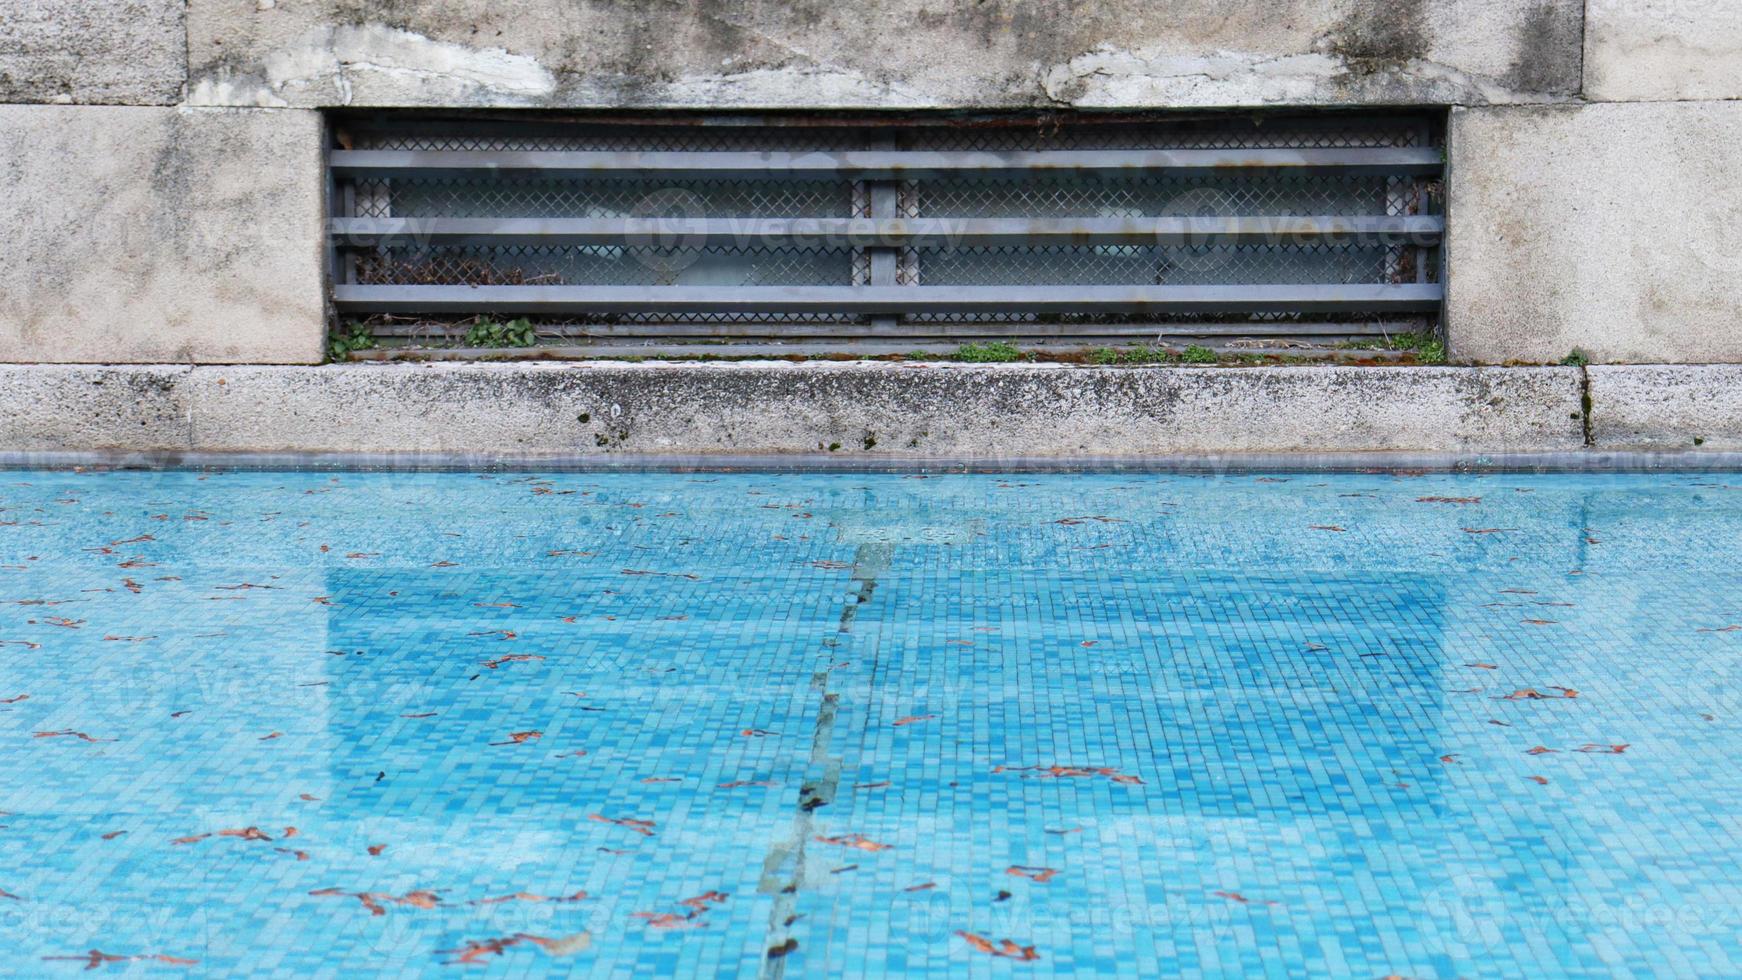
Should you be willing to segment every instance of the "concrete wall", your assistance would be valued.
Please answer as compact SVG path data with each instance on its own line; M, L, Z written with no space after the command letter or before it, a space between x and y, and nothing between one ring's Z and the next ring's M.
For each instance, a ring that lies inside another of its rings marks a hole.
M1742 154L1742 102L1676 102L1456 110L1450 135L1451 265L1448 300L1449 351L1454 358L1488 362L1555 362L1577 347L1602 362L1742 361Z
M0 255L0 360L90 362L313 362L322 358L324 310L322 264L324 222L320 116L310 111L0 105L0 221L8 242Z
M145 105L174 103L180 100L186 75L185 0L0 0L0 103L63 103Z
M1686 100L1742 99L1742 4L1731 0L1588 0L1584 66L1584 96L1594 101Z
M1 217L12 237L0 260L0 360L303 361L318 358L325 297L317 266L320 132L312 108L351 105L450 107L1097 107L1457 105L1452 152L1449 338L1454 356L1477 362L1555 361L1577 346L1606 361L1736 361L1738 352L1738 166L1725 155L1737 138L1742 74L1742 4L1704 0L1118 0L895 0L871 5L798 0L699 0L671 5L585 0L0 0L0 104Z
M1106 0L893 0L873 4L799 0L635 4L612 0L402 0L393 3L352 0L189 0L188 21L191 102L222 105L619 106L805 107L1178 106L1520 102L1570 98L1578 93L1582 0Z

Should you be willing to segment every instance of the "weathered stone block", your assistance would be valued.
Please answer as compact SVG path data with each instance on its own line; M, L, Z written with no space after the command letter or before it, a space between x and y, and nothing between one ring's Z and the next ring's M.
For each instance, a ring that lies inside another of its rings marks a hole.
M1661 451L1717 450L1742 451L1742 367L1723 365L1633 366L1594 366L1590 370L1593 442L1598 449Z
M170 366L109 368L54 365L0 366L0 452L29 453L106 451L131 452L186 450L192 433L189 413L180 387L190 368Z
M9 237L0 257L0 361L93 362L313 362L322 357L324 321L322 123L317 113L297 110L193 110L166 108L0 106L0 225Z
M1732 0L1591 0L1587 3L1584 70L1586 98L1596 101L1742 99L1742 5Z
M191 101L198 104L265 105L828 107L1168 106L1479 103L1553 100L1578 94L1582 0L1127 0L1088 4L1065 0L908 0L863 5L810 0L626 4L613 0L534 0L508 5L485 0L306 0L189 0Z
M201 450L516 454L693 453L830 453L883 456L1106 456L1364 451L1461 452L1556 451L1583 447L1579 376L1574 368L1511 369L1332 367L1224 369L1079 368L1061 365L918 365L871 362L618 363L426 364L199 368L185 384L195 447Z
M1733 194L1742 183L1742 102L1683 102L1455 110L1451 130L1448 329L1452 357L1483 362L1554 362L1579 347L1601 362L1742 362L1742 231Z
M186 75L185 0L0 0L0 103L172 104L180 100Z

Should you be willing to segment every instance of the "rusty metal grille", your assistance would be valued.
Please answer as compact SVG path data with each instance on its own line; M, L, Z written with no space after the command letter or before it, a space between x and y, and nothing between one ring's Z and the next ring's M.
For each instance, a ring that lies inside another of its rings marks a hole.
M863 338L930 340L995 336L1056 342L1176 336L1335 338L1433 326L1442 296L1438 250L1443 233L1441 128L1427 115L1240 115L792 119L723 117L588 120L340 118L334 124L332 248L336 306L347 316L387 315L434 332L467 316L532 317L543 335L562 339L851 342Z

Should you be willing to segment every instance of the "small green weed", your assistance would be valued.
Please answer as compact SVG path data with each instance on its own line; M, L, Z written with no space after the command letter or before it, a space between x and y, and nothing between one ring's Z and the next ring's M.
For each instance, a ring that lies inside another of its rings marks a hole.
M1559 363L1564 366L1570 366L1583 368L1588 366L1590 363L1589 355L1581 349L1575 348Z
M376 348L377 342L368 327L358 322L353 321L345 325L343 332L332 332L329 336L327 348L328 361L344 361L352 352Z
M506 323L485 319L478 320L469 327L465 339L465 347L492 348L529 347L537 342L536 330L528 319L520 318Z
M1182 352L1181 359L1184 363L1193 364L1216 364L1219 358L1216 352L1209 348L1198 345L1190 345Z

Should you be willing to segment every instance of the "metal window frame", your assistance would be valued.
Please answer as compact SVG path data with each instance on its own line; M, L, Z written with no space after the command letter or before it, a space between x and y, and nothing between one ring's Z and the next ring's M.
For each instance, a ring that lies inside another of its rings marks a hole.
M1253 323L1246 334L1278 336L1312 332L1311 315L1371 316L1370 322L1323 325L1346 336L1391 331L1397 318L1431 320L1444 304L1445 286L1429 271L1447 230L1444 215L1128 217L902 217L898 198L907 182L938 175L1020 179L1023 175L1228 174L1396 175L1428 179L1444 174L1444 158L1425 122L1417 146L1192 149L903 150L894 135L874 134L862 143L874 148L823 152L753 152L738 150L565 150L329 149L334 308L341 314L502 315L661 315L838 314L860 318L831 330L793 328L793 335L915 336L926 331L896 327L897 319L924 314L1110 314L1235 317L1282 312L1304 318L1297 323ZM378 285L357 283L356 256L384 242L492 247L657 244L761 246L796 239L824 240L861 250L870 263L848 286ZM926 246L1260 245L1398 241L1416 248L1414 263L1393 282L1293 285L960 286L900 284L913 249ZM358 216L357 182L408 177L603 178L847 178L865 189L866 212L839 218L383 218ZM686 332L642 323L640 335L731 338L732 328L713 323ZM1232 336L1238 324L1205 324L1176 331L1193 336ZM1028 323L1021 332L1065 335L1071 328ZM1121 323L1083 329L1097 335L1126 333ZM489 120L486 130L514 133L513 121ZM780 328L740 330L752 336L779 336ZM936 325L929 332L949 336L950 325ZM606 326L599 335L632 335Z

